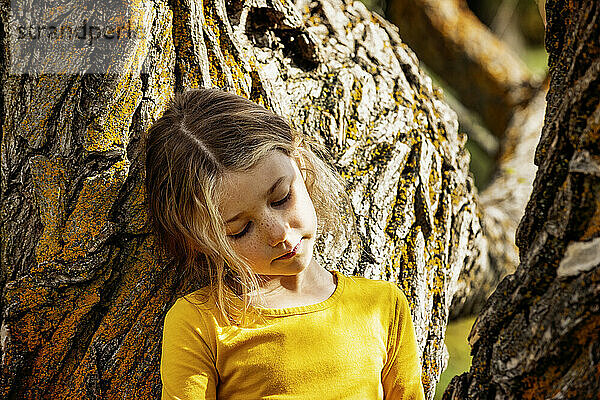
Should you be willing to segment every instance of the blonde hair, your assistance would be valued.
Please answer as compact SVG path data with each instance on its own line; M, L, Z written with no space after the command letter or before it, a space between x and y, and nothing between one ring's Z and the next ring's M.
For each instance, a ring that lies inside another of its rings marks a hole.
M185 280L192 280L211 287L209 292L214 294L218 308L231 324L244 317L249 306L249 293L258 292L259 280L245 260L236 254L227 238L224 221L218 210L218 191L225 172L248 171L271 150L278 150L295 159L304 176L309 195L314 205L318 220L317 237L325 231L332 234L331 249L355 238L356 227L352 208L340 176L315 153L327 156L327 152L320 144L292 128L285 119L245 98L218 89L191 89L174 96L161 117L149 128L146 139L146 176L145 180L149 221L158 241L161 253L172 257ZM233 298L241 299L244 306L240 309L235 307Z

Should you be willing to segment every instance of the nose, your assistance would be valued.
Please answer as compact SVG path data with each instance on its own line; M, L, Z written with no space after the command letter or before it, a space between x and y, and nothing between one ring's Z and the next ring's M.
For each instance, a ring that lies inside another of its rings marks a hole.
M268 223L266 230L267 239L270 246L276 247L282 243L286 244L289 240L288 234L290 229L289 225L285 219L281 218L272 218Z

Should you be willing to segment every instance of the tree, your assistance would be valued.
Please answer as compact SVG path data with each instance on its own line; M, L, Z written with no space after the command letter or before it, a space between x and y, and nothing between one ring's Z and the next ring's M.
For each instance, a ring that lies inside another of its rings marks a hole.
M461 110L463 104L480 117L484 125L500 143L498 151L489 148L488 153L495 161L493 178L478 197L483 236L489 250L476 261L462 270L451 308L450 318L476 314L503 277L514 272L518 263L517 248L514 241L517 226L531 192L535 171L533 156L543 125L546 85L541 85L512 49L492 33L469 9L465 0L390 0L387 4L387 15L399 28L401 36L425 64L455 92L459 102L451 101L459 116L460 129L467 131L471 139L482 143L470 121Z
M600 45L599 4L594 1L561 2L550 0L546 4L546 48L549 54L550 80L544 127L535 155L535 163L538 168L531 197L517 231L520 263L515 273L506 277L498 286L477 318L469 336L473 357L470 371L454 378L444 394L444 399L522 398L539 399L551 398L596 399L600 391L600 374L598 368L600 353L599 323L600 319L600 209L599 126L600 104L597 95L600 89L599 49Z

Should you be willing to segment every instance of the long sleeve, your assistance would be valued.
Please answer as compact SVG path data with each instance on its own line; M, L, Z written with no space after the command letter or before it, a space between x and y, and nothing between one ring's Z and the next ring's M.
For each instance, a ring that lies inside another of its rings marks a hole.
M408 302L403 292L393 284L397 297L396 302L394 322L391 331L388 352L388 359L382 371L382 382L384 390L384 400L420 400L425 398L421 378L421 363L419 357L415 331L411 316Z
M196 318L197 312L184 300L179 300L168 312L165 318L162 343L160 370L162 385L162 400L216 400L216 387L218 380L218 374L216 370L214 357L206 339L206 329L201 318Z

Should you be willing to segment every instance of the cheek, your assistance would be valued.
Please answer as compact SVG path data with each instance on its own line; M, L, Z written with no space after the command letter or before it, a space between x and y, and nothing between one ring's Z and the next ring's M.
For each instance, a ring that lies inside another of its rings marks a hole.
M309 212L311 216L311 220L316 224L317 217L316 212L314 205L309 196L308 200L309 208L308 212Z
M305 198L303 202L302 215L302 219L305 225L308 229L312 231L316 231L317 225L317 217L315 209L311 199L307 192L305 194Z
M257 242L250 237L249 237L240 242L235 242L232 247L238 255L248 259L252 260L256 258L257 250Z

